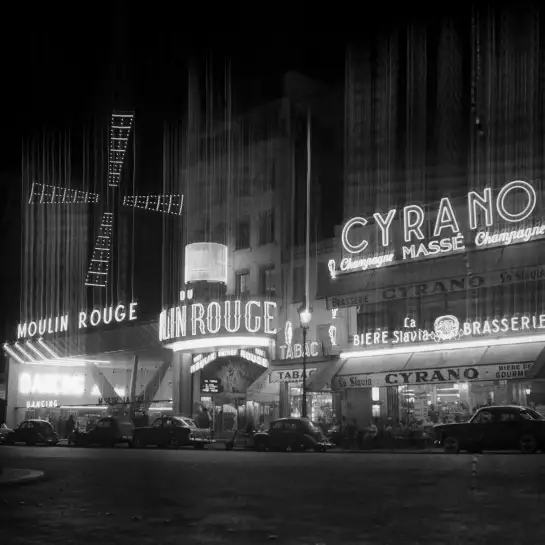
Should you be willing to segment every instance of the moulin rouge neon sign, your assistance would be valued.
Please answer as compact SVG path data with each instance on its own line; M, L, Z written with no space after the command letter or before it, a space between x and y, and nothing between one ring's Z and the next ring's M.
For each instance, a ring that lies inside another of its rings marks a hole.
M276 303L271 301L261 301L251 300L247 301L235 300L229 300L204 304L195 302L190 304L193 294L192 289L181 293L182 305L162 311L160 315L159 333L160 341L189 337L200 337L210 335L216 335L221 332L234 334L235 333L252 334L263 333L269 335L275 335L277 330L273 326L276 315Z
M511 224L518 224L531 216L535 210L537 201L536 192L532 185L525 181L517 180L507 183L493 200L492 188L486 188L480 193L476 191L469 192L467 196L469 231L478 231L474 240L477 247L527 241L545 235L545 225L540 224L530 227L523 227L500 233L491 232L495 222L495 213L502 220ZM424 210L418 205L409 205L404 207L401 214L403 237L404 243L401 248L401 260L431 257L466 250L466 240L461 231L458 219L449 198L445 197L440 202L432 234L433 240L426 241L423 227L426 217ZM333 279L339 274L372 268L379 268L396 260L396 254L392 247L392 225L397 213L397 209L392 209L386 214L374 213L373 217L378 228L380 250L375 255L352 257L365 251L370 244L364 239L354 242L349 240L349 234L353 228L368 226L368 220L363 217L354 217L347 221L343 228L341 235L342 247L352 256L342 259L338 268L335 260L329 260L328 267ZM515 212L508 210L508 198L512 196L512 192L519 192L525 203L523 208Z
M102 324L108 325L113 321L120 323L126 321L132 321L137 319L136 312L137 302L132 302L127 307L121 303L116 306L106 307L102 309L93 309L89 314L86 310L78 313L78 329L85 329L89 327L96 327ZM69 321L69 313L61 316L40 319L32 321L20 323L17 328L17 338L27 338L68 331Z

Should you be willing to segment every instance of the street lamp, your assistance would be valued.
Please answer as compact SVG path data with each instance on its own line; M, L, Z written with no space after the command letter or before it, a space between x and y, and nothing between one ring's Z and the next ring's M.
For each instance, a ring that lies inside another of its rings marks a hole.
M311 311L307 308L305 308L300 311L300 324L302 329L303 335L303 372L302 395L302 411L301 413L303 418L307 417L306 389L306 340L307 332L310 326L312 315Z

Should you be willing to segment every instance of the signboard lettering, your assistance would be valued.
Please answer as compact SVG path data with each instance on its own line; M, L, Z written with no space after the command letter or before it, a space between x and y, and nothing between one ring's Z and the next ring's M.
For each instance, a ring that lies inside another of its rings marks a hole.
M429 330L417 328L414 320L405 319L403 329L390 330L386 329L369 331L353 336L353 347L359 347L381 345L392 345L433 341L440 342L455 341L463 337L480 337L515 332L533 331L545 328L545 314L527 316L513 316L509 317L460 322L455 316L449 315L440 316L435 320L433 330Z
M27 401L26 403L26 407L27 409L36 408L56 408L59 404L57 400L41 400L39 401Z
M470 367L448 368L407 371L395 371L384 373L340 375L333 378L333 388L365 388L391 386L450 383L480 381L506 380L524 378L533 365L530 363L522 363L518 364L498 365L489 365Z
M200 337L225 333L253 334L262 333L269 335L276 335L276 329L272 327L276 316L277 303L270 301L251 301L231 300L221 302L212 302L208 304L196 303L189 304L186 298L183 305L161 311L160 318L159 336L161 341L191 337Z
M85 329L88 327L96 327L102 324L108 324L115 320L115 322L131 321L137 319L136 312L137 302L131 302L128 307L122 304L101 309L94 309L89 313L86 311L81 311L78 316L78 329ZM50 318L42 318L34 321L19 323L17 329L17 338L27 338L68 331L69 327L69 314Z
M302 382L304 374L303 371L303 367L295 369L279 370L274 370L270 375L270 383L283 382ZM317 370L317 368L306 368L306 379L313 375Z
M539 224L529 227L520 228L516 225L530 217L535 211L537 200L535 188L529 183L520 179L504 184L494 200L491 187L480 192L472 191L467 194L468 224L464 226L465 236L462 232L457 214L449 198L442 198L436 211L429 212L433 229L427 240L423 227L426 221L426 213L421 206L414 204L406 205L400 213L395 209L390 209L385 216L377 212L373 214L375 226L371 226L366 218L359 216L349 219L342 228L341 242L344 249L350 256L340 260L339 269L334 259L329 261L328 266L332 279L341 274L381 267L396 261L396 251L393 247L393 225L397 215L403 236L403 241L399 248L398 257L401 261L444 255L465 250L472 237L477 248L526 241L545 236L545 225ZM351 233L354 228L373 229L378 242L373 255L361 255L369 246L368 240L363 236ZM506 222L514 227L500 233L494 232L494 226L500 222Z

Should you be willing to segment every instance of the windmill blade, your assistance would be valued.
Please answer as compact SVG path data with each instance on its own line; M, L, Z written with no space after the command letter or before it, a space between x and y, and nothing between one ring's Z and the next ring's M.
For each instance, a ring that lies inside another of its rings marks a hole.
M130 113L113 113L111 118L110 125L109 163L108 180L109 187L119 187L125 156L133 124L134 114Z
M99 234L96 239L92 257L89 266L86 278L85 285L95 287L106 287L108 278L109 267L112 259L113 227L113 213L109 212L105 212L102 217L99 229Z
M99 200L99 194L63 187L33 182L29 199L29 204L96 204Z
M182 195L168 194L163 195L153 194L148 195L129 195L124 197L123 202L123 206L138 208L150 211L170 214L181 215L182 211L184 196Z

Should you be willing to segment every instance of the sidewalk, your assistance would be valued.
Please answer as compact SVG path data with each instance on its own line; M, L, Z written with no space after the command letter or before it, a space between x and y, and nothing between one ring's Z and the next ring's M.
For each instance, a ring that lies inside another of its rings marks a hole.
M42 478L44 476L44 472L40 471L25 469L20 469L4 468L0 476L0 487L4 486L24 484L30 483Z

